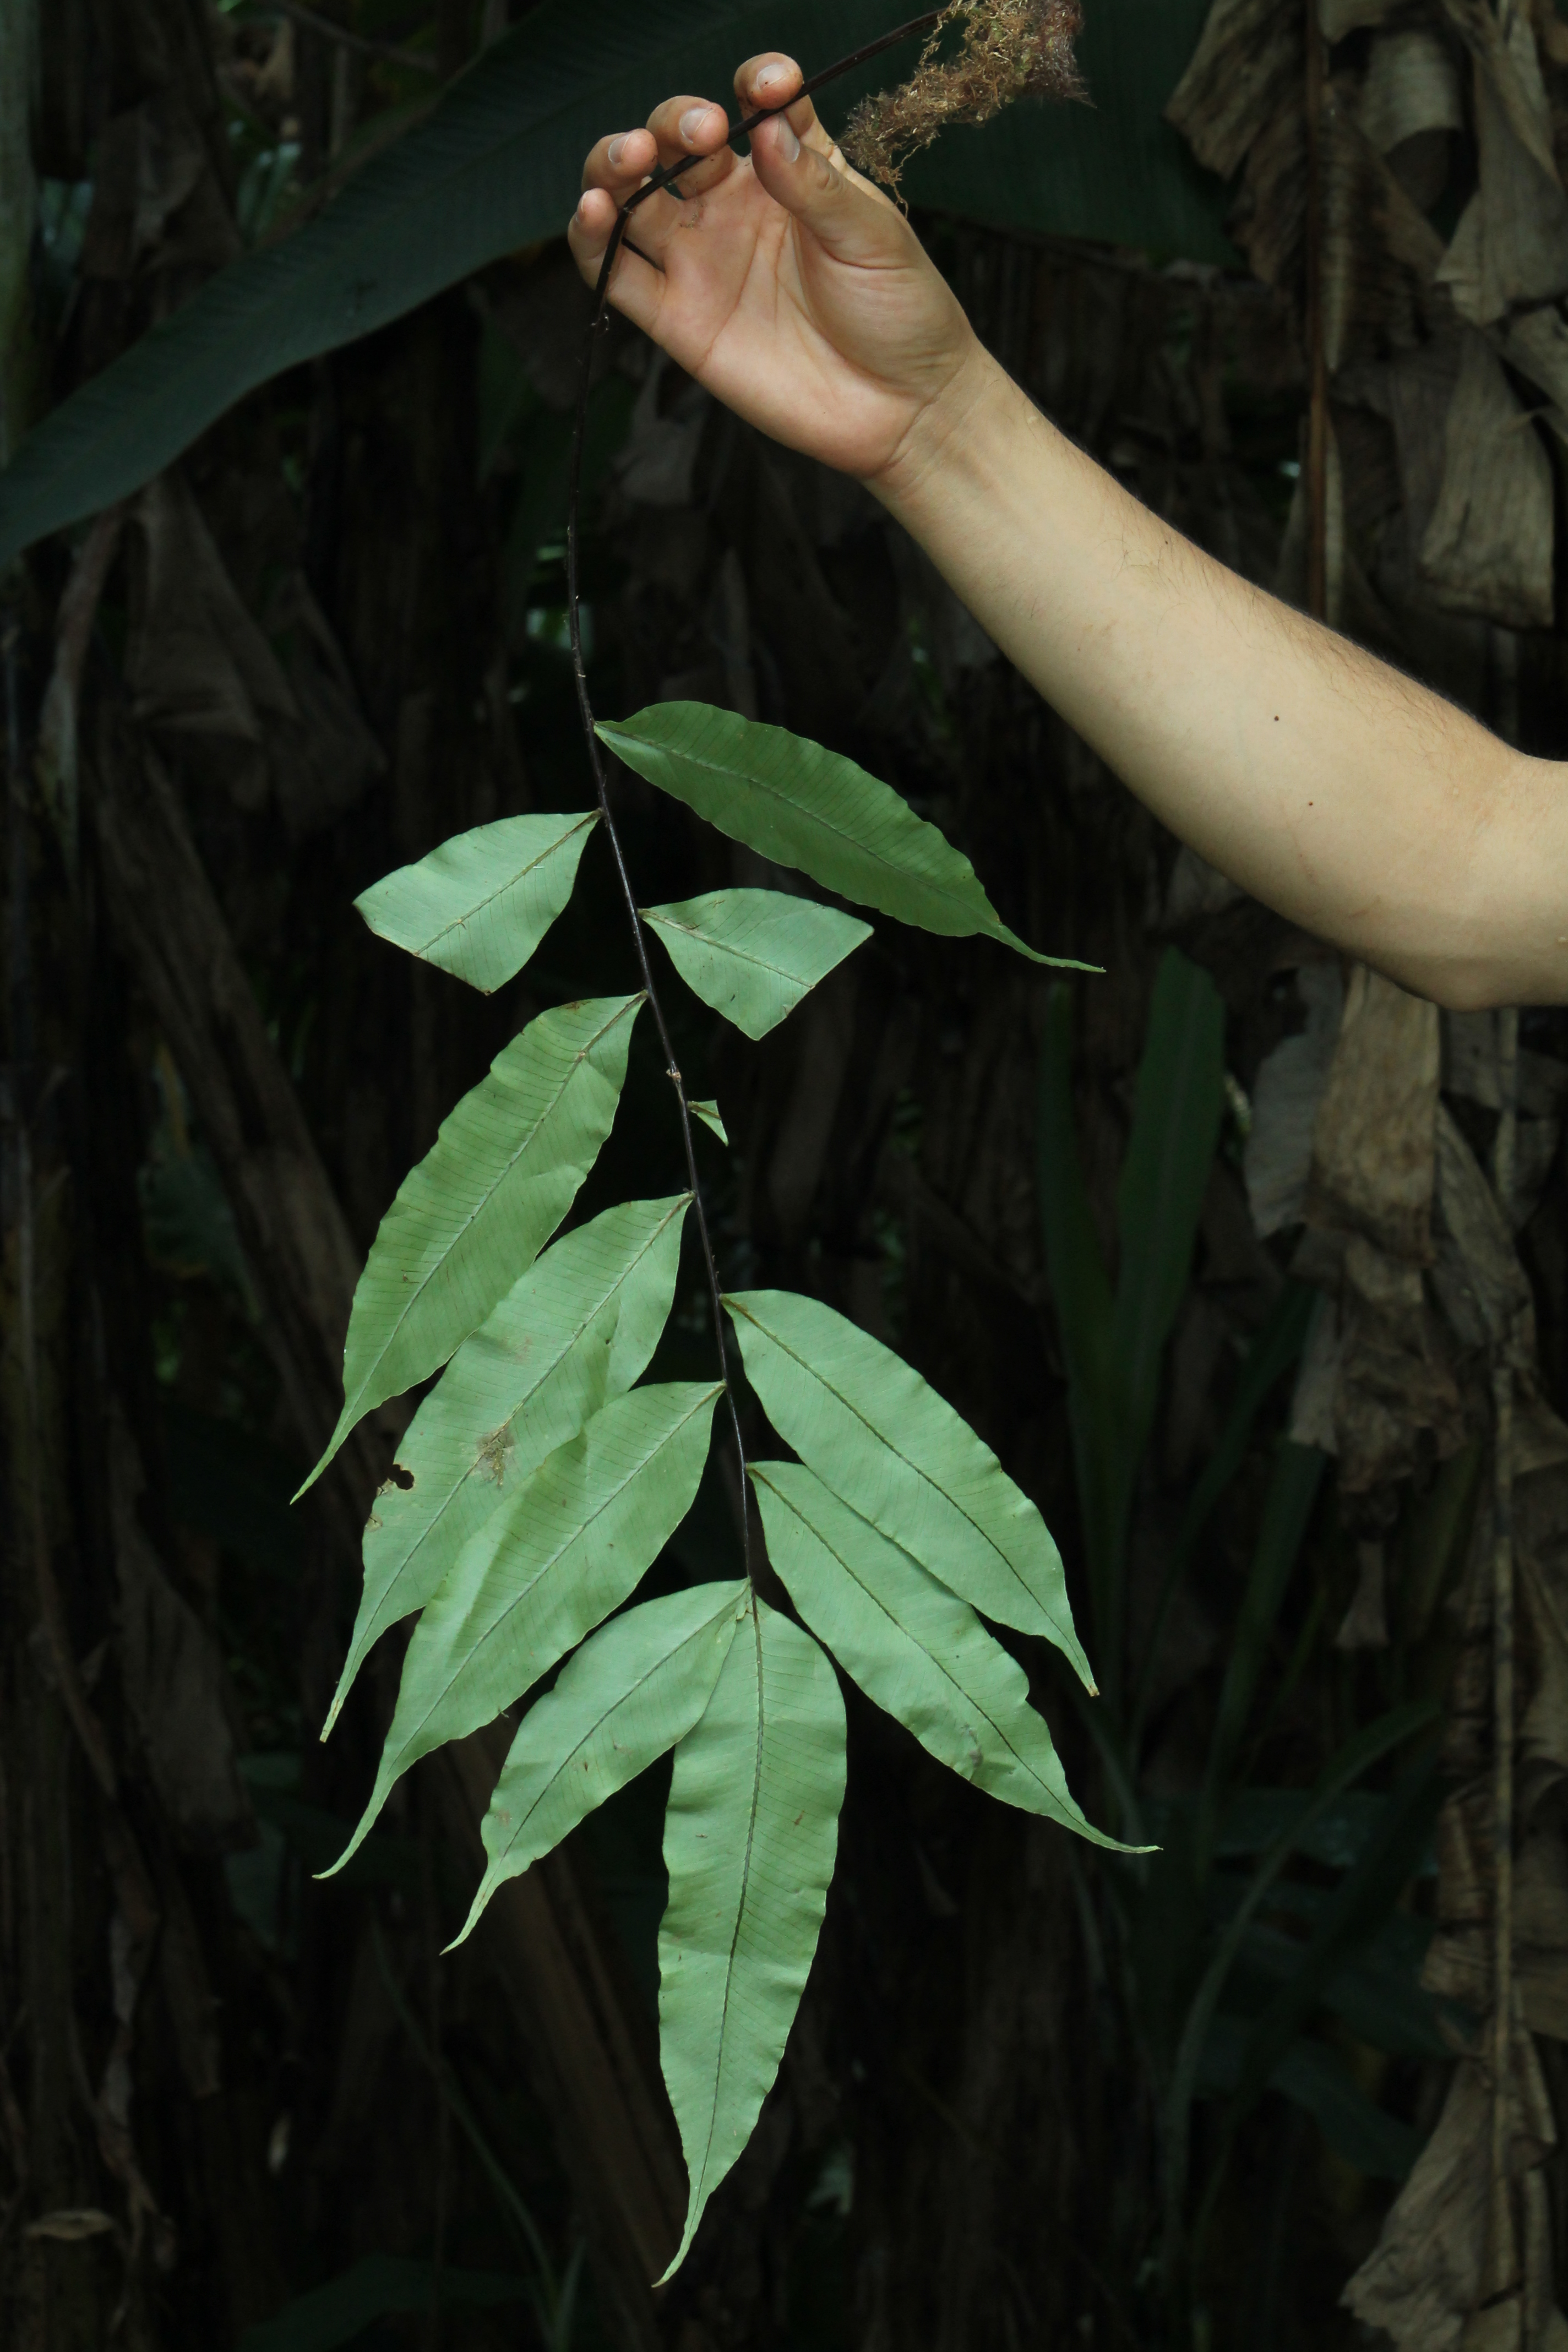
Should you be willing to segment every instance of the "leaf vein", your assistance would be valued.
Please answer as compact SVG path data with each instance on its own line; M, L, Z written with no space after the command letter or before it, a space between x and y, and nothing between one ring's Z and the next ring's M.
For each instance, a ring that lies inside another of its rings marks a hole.
M460 1237L469 1231L553 1116L583 1061L627 1013L639 1009L644 998L640 992L618 1010L574 1057L544 1110L541 1112L474 1206L453 1233L437 1262L416 1282L375 1359L375 1364L383 1363L426 1287L445 1270ZM374 1365L361 1388L374 1376Z
M405 1750L488 1645L560 1561L572 1544L592 1528L633 1481L655 1461L705 1407L710 1410L722 1385L716 1383L660 1437L657 1444L628 1469L618 1484L600 1499L587 1517L575 1523L542 1563L529 1581L468 1647L448 1682L410 1729L403 1744Z
M529 874L555 856L586 826L598 822L597 812L591 812L562 835L541 850L508 878L462 915L455 916L433 933L422 948L415 951L425 957L453 932L464 930L500 899L520 886Z

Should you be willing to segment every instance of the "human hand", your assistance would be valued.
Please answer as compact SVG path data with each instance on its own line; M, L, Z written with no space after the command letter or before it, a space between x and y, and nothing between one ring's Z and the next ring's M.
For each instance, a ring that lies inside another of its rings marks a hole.
M984 362L964 314L896 205L852 169L818 121L810 99L800 99L752 134L749 158L731 152L724 110L701 99L677 97L656 109L646 129L602 140L590 153L568 241L584 278L595 283L619 207L655 169L696 154L705 157L679 182L685 201L661 190L634 211L611 278L610 299L708 390L774 439L879 488L915 457L921 441L963 403L968 381ZM751 59L735 76L735 93L744 113L780 106L803 78L794 61L773 53Z

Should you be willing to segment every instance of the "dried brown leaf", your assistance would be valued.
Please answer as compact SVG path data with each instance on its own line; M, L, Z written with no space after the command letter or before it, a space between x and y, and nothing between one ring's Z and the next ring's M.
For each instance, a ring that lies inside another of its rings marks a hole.
M178 472L160 476L143 491L133 511L144 551L140 594L126 654L126 675L138 719L166 738L206 740L224 748L218 768L229 795L243 808L259 807L267 795L263 715L299 718L293 694L274 653L237 593L191 490Z
M1544 1771L1568 1779L1568 1478L1561 1468L1518 1480L1515 1496L1517 1604L1523 1634L1521 1649L1528 1657L1528 1696L1521 1713L1519 1742L1521 1763L1536 1776ZM1567 1941L1563 1957L1568 1966Z
M1501 1108L1501 1096L1497 1013L1490 1011L1446 1013L1444 1020L1443 1087L1446 1093L1458 1094L1493 1112ZM1568 1063L1521 1045L1515 1056L1515 1101L1521 1117L1538 1119L1558 1118L1568 1103Z
M1358 1579L1355 1593L1334 1638L1334 1647L1343 1652L1388 1647L1387 1584L1385 1549L1380 1540L1363 1540L1357 1546Z
M1465 125L1463 93L1452 47L1431 25L1405 25L1396 29L1378 32L1373 40L1356 113L1360 130L1379 155L1385 155L1407 139L1433 131L1458 131Z
M1346 1339L1345 1330L1336 1307L1329 1298L1322 1299L1310 1327L1292 1395L1288 1436L1293 1444L1315 1446L1325 1453L1338 1453L1336 1404L1340 1390Z
M1299 276L1306 215L1306 140L1304 110L1300 83L1292 83L1247 149L1245 169L1236 207L1226 223L1229 234L1247 256L1254 274L1268 285L1284 288Z
M1496 11L1486 0L1443 0L1446 10L1473 56L1479 78L1495 99L1500 113L1520 144L1549 179L1557 177L1552 143L1550 111L1529 9L1517 5Z
M1456 2352L1472 2341L1466 2332L1481 2294L1483 2252L1489 2201L1490 2090L1480 2064L1466 2058L1457 2064L1438 2124L1388 2216L1378 2245L1347 2284L1342 2300L1363 2325L1386 2330L1399 2352ZM1517 2179L1535 2171L1555 2143L1555 2128L1537 2056L1528 2033L1513 2036L1512 2129L1509 2156L1509 2172ZM1523 2250L1523 2294L1537 2307L1543 2324L1552 2312L1550 2233L1526 2227ZM1528 2216L1533 2199L1521 2197Z
M1193 58L1166 106L1165 118L1184 136L1201 163L1225 179L1232 178L1285 101L1300 118L1303 43L1300 20L1272 0L1215 0Z
M1371 1260L1390 1278L1384 1300L1370 1299L1362 1286L1348 1283L1344 1343L1333 1417L1342 1496L1371 1495L1459 1450L1468 1436L1463 1403L1440 1321L1422 1301L1397 1294L1403 1284L1420 1289L1420 1276L1355 1236L1346 1251L1346 1268L1366 1281Z
M1479 181L1438 272L1461 316L1479 327L1501 320L1512 306L1548 300L1568 290L1568 202L1553 158L1551 112L1528 12L1511 9L1507 30L1483 0L1445 0L1472 51Z
M1318 22L1324 40L1332 45L1342 41L1351 31L1378 26L1397 4L1397 0L1318 0Z
M1431 1208L1436 1179L1436 1122L1439 1071L1439 1024L1436 1008L1361 965L1351 974L1339 1038L1314 1129L1313 1160L1306 1205L1308 1221L1326 1228L1358 1232L1390 1255L1415 1265L1431 1262Z
M1337 962L1301 966L1296 976L1296 986L1308 1012L1302 1032L1285 1039L1261 1064L1253 1089L1251 1121L1244 1153L1244 1172L1255 1231L1262 1237L1300 1222L1311 1163L1314 1126L1334 1053L1343 1005L1343 981Z
M1553 614L1553 488L1551 464L1489 342L1473 330L1465 331L1459 372L1445 423L1442 488L1418 551L1421 575L1438 603L1450 611L1476 614L1508 627L1549 627Z
M1545 413L1547 421L1561 440L1568 443L1568 321L1556 308L1543 307L1525 312L1494 331L1495 344L1510 365L1541 390L1552 404Z
M1531 1292L1497 1197L1451 1113L1440 1103L1437 1113L1436 1256L1433 1270L1434 1286L1456 1336L1468 1347L1500 1346L1508 1339L1531 1304Z
M1426 339L1436 320L1430 290L1442 260L1441 241L1355 120L1353 86L1336 79L1324 94L1322 115L1323 233L1322 289L1325 357L1331 374L1354 362L1416 347Z

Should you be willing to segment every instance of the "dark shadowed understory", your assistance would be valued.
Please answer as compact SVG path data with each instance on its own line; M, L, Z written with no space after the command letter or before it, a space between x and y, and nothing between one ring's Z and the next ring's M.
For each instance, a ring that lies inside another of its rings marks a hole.
M860 761L941 827L982 875L1004 923L1037 947L1105 968L1064 979L888 922L757 1046L668 989L688 1090L717 1100L731 1142L695 1139L727 1288L805 1291L907 1356L1039 1504L1102 1692L1077 1696L1056 1651L1008 1634L1089 1816L1153 1858L1131 1864L987 1801L847 1685L849 1794L814 1971L771 2099L683 2269L656 2298L687 2185L658 2072L658 1850L668 1767L638 1780L460 1929L484 1864L478 1828L510 1732L505 1721L421 1761L338 1878L391 1719L406 1631L384 1636L322 1746L358 1599L362 1532L416 1400L381 1407L297 1508L288 1501L339 1417L339 1363L356 1276L403 1172L530 1019L637 984L603 842L521 978L483 999L373 936L352 900L442 839L493 819L591 804L564 646L563 469L585 297L556 241L477 249L404 316L313 351L41 541L5 580L8 732L1 1270L0 2299L26 2352L340 2345L989 2349L1551 2346L1563 2323L1568 1035L1558 1014L1443 1015L1288 928L1170 842L997 656L922 561L855 487L760 442L617 324L603 342L589 407L584 604L595 703L605 717L702 700ZM916 219L987 342L1065 429L1165 516L1245 573L1316 608L1532 750L1562 756L1565 691L1556 536L1568 210L1568 36L1554 10L1324 8L1318 55L1292 9L1222 0L1135 107L1137 9L1092 10L1081 56L1100 112L1135 161L1177 178L1142 245L1085 164L1071 186L910 169ZM607 33L586 63L547 12L422 1L53 0L38 16L30 240L1 255L6 448L247 257L363 201L398 138L480 118L499 78L558 37L563 154L629 73ZM616 817L642 903L779 884L623 767ZM809 68L879 25L838 11L640 17L639 114L670 60L795 42ZM649 1038L571 1220L683 1186L679 1131ZM736 1499L718 1452L644 1597L735 1574ZM689 1251L652 1370L662 1381L711 1378L701 1268Z

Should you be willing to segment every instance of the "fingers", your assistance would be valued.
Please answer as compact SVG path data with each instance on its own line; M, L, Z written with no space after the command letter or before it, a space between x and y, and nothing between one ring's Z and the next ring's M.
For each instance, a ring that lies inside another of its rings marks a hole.
M782 109L804 79L798 63L782 53L767 51L751 58L737 70L734 79L735 95L745 115ZM813 102L807 97L788 107L786 119L798 138L826 152L833 152L833 143L818 121Z
M613 224L615 209L626 204L656 169L702 157L682 174L678 184L683 197L696 196L725 178L738 161L727 145L728 122L723 109L698 98L671 99L655 111L648 127L600 139L588 155L582 176L584 197L591 199L574 219L569 237L580 268L590 277L595 272ZM676 198L661 192L639 205L633 244L642 247L660 267L670 230L680 215Z
M585 189L568 228L568 244L582 276L590 286L595 286L618 212L617 201L610 189L596 187ZM663 271L623 243L617 254L608 291L614 306L638 326L650 332L663 296Z
M907 261L913 233L895 206L845 165L842 157L818 133L802 137L795 129L793 108L760 127L751 137L751 159L757 181L771 198L797 219L832 257L854 266L884 267Z
M659 165L666 167L698 156L705 158L683 173L679 184L682 196L697 195L716 184L733 169L737 159L727 144L729 126L724 109L701 98L687 95L668 99L649 116L647 129L656 141Z
M602 138L591 151L583 170L583 189L596 188L608 190L617 204L623 202L656 167L658 160L657 142L647 130L639 130Z

